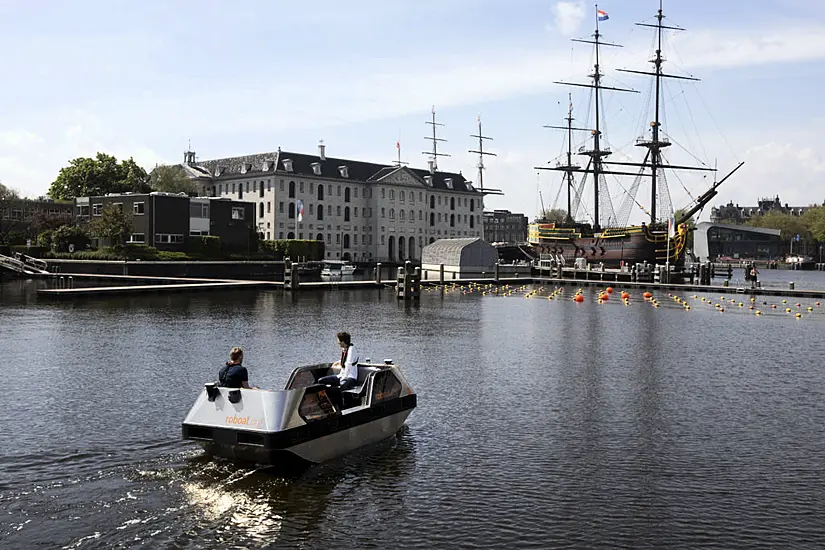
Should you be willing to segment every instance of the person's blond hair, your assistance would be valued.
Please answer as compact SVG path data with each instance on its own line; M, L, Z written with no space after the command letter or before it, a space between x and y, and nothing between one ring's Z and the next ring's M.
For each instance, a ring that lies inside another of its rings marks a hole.
M229 357L232 362L238 362L242 361L243 357L243 350L239 347L233 347L230 353Z

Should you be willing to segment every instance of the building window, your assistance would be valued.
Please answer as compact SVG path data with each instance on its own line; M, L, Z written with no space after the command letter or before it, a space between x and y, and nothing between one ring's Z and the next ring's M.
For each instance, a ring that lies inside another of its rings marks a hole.
M336 244L340 244L341 239L341 235L342 234L338 233L336 235Z
M232 210L231 215L231 219L236 220L243 220L245 219L245 215L244 208L240 207L233 207Z
M288 208L288 218L290 219L294 219L295 217L295 203L291 202L290 201Z
M267 201L267 213L271 213L271 202L269 201Z
M344 220L345 222L349 222L350 220L350 207L348 206L344 208Z
M404 202L405 200L405 195L404 191L399 191L399 198L400 202Z
M341 197L341 187L339 184L337 187L337 196Z
M259 185L259 197L262 198L264 197L264 183L262 180Z
M418 216L419 221L422 221L423 219L423 211L419 210L419 218Z
M474 199L470 199L470 210L472 213L475 209L475 201Z
M330 217L332 214L332 205L328 205L327 209L327 213Z
M382 188L381 191L381 198L384 199L386 198L386 189Z
M324 213L322 205L319 205L318 209L317 210L317 219L319 220L323 220L323 215Z
M324 198L324 186L321 184L319 184L317 190L317 199L319 200L323 200Z
M359 193L358 188L354 188L354 197L357 198L359 197Z
M133 233L129 235L129 238L127 242L132 243L145 243L145 234L143 233Z
M289 192L288 197L291 198L295 198L295 182L290 180L289 185Z
M101 216L102 214L102 203L92 204L92 215L95 216Z
M354 207L353 210L353 217L358 217L358 207Z
M241 199L243 198L244 189L243 188L243 183L240 183L238 187L238 198Z
M349 187L346 187L344 191L344 202L350 202L350 194L351 192Z
M455 214L450 214L450 226L453 227L455 226Z
M429 225L432 226L436 225L435 224L435 214L431 212L430 215L430 221Z
M341 207L339 204L336 208L336 214L337 216L341 216Z
M415 214L414 210L411 209L409 212L409 220L412 222L414 222L415 218Z
M264 217L264 203L262 202L260 203L259 204L259 216L260 218Z
M165 244L180 244L184 242L184 236L181 234L155 234L155 242Z
M469 226L470 228L474 228L474 216L470 216L469 221Z
M389 192L389 198L390 200L394 200L395 198L395 194L394 190L390 189Z
M399 209L399 220L401 221L405 221L405 212L402 208L400 211Z
M302 194L303 194L305 190L304 183L302 180L299 184L299 189Z
M435 208L435 196L431 195L430 198L430 208L433 209Z
M381 217L384 218L386 217L385 213L385 209L383 206L381 209Z
M145 213L145 203L143 202L137 202L133 203L133 214L136 215L144 215Z
M452 197L450 199L450 208L451 210L455 210L455 199L456 198Z

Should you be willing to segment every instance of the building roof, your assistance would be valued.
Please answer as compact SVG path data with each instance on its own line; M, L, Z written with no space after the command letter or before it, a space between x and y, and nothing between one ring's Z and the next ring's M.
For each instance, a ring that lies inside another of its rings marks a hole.
M778 236L781 235L781 231L777 229L754 227L746 225L717 223L711 222L699 222L697 225L697 229L701 231L706 231L711 228L721 228L745 232L758 233L768 235Z
M445 191L476 192L471 183L465 179L461 173L437 171L431 174L427 169L418 169L338 158L326 156L323 160L319 156L278 150L277 151L211 160L199 161L194 165L184 163L181 165L191 178L202 178L207 177L218 181L246 177L258 177L276 174L283 177L321 177L340 181L377 182L402 169L414 176L425 186L425 177L431 176L432 188ZM287 171L287 164L291 164L291 171ZM452 189L448 185L448 180L452 180ZM315 172L320 169L320 174Z

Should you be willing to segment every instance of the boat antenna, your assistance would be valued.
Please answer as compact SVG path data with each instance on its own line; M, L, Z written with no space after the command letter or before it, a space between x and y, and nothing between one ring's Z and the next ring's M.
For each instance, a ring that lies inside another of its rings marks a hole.
M437 160L439 156L452 156L445 153L439 153L437 147L437 142L445 142L448 140L437 137L437 127L439 126L443 127L444 124L436 122L436 113L434 105L431 110L432 121L427 121L424 123L432 126L432 137L425 137L425 139L432 140L432 152L422 152L422 154L429 155L431 156L432 167L433 171L438 169Z
M585 43L594 45L595 53L594 71L590 76L593 82L589 84L581 83L572 83L557 81L555 83L564 85L584 87L594 89L595 107L595 127L590 130L593 138L593 147L589 150L581 150L579 153L590 157L589 164L593 167L585 171L593 174L594 188L594 230L600 229L599 192L599 187L602 174L609 173L603 166L604 158L611 154L610 150L602 147L601 140L600 115L600 94L602 90L638 93L637 90L605 86L600 83L603 76L600 69L600 50L601 46L622 47L618 44L602 41L599 29L599 21L607 18L607 14L599 9L596 4L596 26L592 40L578 39L572 39L573 42ZM566 167L558 167L554 169L565 171L570 169Z
M469 136L478 138L479 142L478 146L478 150L469 150L470 153L475 153L479 155L478 168L478 179L481 193L484 191L483 178L484 164L483 160L485 155L490 156L498 156L494 153L484 151L483 146L484 140L491 140L494 138L484 136L482 132L482 126L480 114L477 118L478 124L478 134Z

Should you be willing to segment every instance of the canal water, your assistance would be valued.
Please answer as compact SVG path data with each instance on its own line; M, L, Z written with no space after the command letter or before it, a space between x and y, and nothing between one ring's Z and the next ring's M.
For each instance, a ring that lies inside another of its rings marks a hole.
M391 289L286 293L278 290L162 295L66 302L37 300L33 281L0 283L0 341L4 375L0 427L0 548L560 548L820 548L825 541L825 338L825 307L795 299L751 302L746 295L656 295L648 302L634 289L626 306L615 291L607 303L597 303L597 289L584 289L585 302L573 302L574 287L554 296L554 288L446 289L424 291L420 306L398 304ZM295 365L338 358L335 331L350 330L363 358L396 360L418 392L418 405L397 437L303 472L261 471L207 459L197 447L180 441L180 423L205 382L214 379L231 346L243 346L252 384L280 388Z

